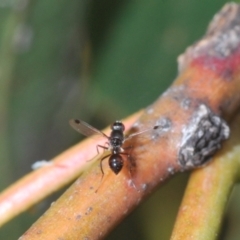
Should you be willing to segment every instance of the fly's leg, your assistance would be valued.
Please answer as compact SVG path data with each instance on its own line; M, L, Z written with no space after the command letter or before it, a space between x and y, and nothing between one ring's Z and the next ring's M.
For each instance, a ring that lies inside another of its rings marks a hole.
M133 146L131 145L132 146L128 146L122 149L124 150L124 151L128 149L130 149L130 152L124 152L120 153L127 156L128 164L129 162L128 166L129 174L131 180L131 184L134 189L139 192L139 191L136 186L133 180L134 170L136 167L135 161L134 160L131 156L131 151L132 153Z
M99 185L96 191L95 190L95 194L98 190L102 182L104 175L104 173L102 165L103 160L110 156L112 154L109 154L105 156L100 160L100 167L102 174L101 180Z
M99 148L101 148L105 150L108 150L109 149L109 142L106 142L105 145L108 145L108 147L101 145L97 145L96 147L98 155L100 152L99 153Z
M104 151L109 149L110 148L102 145L97 145L96 147L97 151L97 155L93 158L89 160L87 160L88 162L93 160L96 156L98 156L100 152L99 149L100 148L104 149ZM109 145L109 143L107 142L105 143Z
M121 154L124 154L124 155L130 154L126 152L126 150L131 149L132 150L133 147L132 145L122 148L123 149L123 152ZM130 153L132 152L130 151ZM127 154L126 154L127 153Z
M103 157L100 161L100 167L102 174L102 175L101 182L104 176L104 173L102 165L103 160L110 156L112 154L108 154L108 155Z
M136 191L139 192L139 189L137 189L136 185L133 179L134 171L136 167L136 165L134 159L130 156L132 155L128 155L128 160L130 164L129 170L129 174L131 179L131 184Z

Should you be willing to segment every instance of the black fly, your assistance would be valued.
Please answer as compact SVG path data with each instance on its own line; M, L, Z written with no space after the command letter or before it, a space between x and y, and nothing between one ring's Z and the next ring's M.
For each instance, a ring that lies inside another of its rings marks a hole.
M129 158L129 154L130 153L126 152L126 149L131 148L131 146L124 148L122 146L125 141L128 140L133 137L149 130L145 130L135 133L132 134L127 137L124 136L124 132L125 128L124 124L120 121L116 121L112 124L110 136L107 136L106 134L99 130L93 127L87 123L81 120L75 119L71 119L69 122L72 127L77 131L86 136L90 136L96 134L101 135L107 139L107 143L108 147L100 145L97 145L97 150L99 154L98 147L111 151L111 153L101 159L100 165L103 176L104 174L102 166L102 161L108 157L109 157L109 166L112 171L116 174L118 174L121 170L123 166L123 159L121 155L127 155ZM152 129L157 129L158 127L156 126Z

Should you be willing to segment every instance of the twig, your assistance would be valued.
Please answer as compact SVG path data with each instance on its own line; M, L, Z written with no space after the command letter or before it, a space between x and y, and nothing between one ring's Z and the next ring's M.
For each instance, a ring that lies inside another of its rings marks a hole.
M240 115L235 120L231 127L232 133L230 140L226 144L224 148L219 152L212 163L205 167L194 171L191 175L177 218L171 240L186 240L195 239L200 240L213 239L217 239L222 222L222 220L229 197L235 183L239 181L240 171L240 143L239 139L240 133Z
M60 238L69 239L97 239L102 238L120 221L131 211L150 193L160 184L176 172L192 169L207 163L211 160L214 153L220 148L222 143L229 135L229 129L226 123L221 117L230 121L239 108L240 98L240 83L239 79L240 63L239 5L231 3L225 6L221 12L213 20L205 37L192 47L188 49L186 53L179 58L180 74L173 84L154 104L147 108L139 120L134 126L133 131L143 130L157 125L160 127L149 133L145 138L137 137L127 143L133 146L132 157L135 163L134 174L130 176L127 168L116 176L104 165L104 179L97 193L96 193L101 177L101 173L98 167L91 169L72 185L64 195L56 202L50 208L20 239L56 239Z
M45 166L30 173L3 191L0 196L0 225L2 225L11 219L32 206L54 192L58 190L67 184L68 184L81 175L84 170L90 165L94 163L94 161L87 161L96 156L96 144L102 143L103 139L91 138L86 140L67 150L53 159ZM136 113L124 121L127 130L136 120L140 113ZM106 131L110 131L107 128Z

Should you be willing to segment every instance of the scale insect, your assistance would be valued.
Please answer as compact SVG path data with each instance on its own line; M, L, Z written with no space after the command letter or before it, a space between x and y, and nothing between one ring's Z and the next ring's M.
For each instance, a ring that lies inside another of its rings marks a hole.
M102 161L107 158L109 157L109 166L112 171L117 175L122 169L124 164L124 161L122 155L126 155L129 159L130 155L126 150L132 148L132 146L124 147L123 146L124 142L147 131L158 128L158 126L154 126L153 128L137 132L130 135L126 137L124 135L125 126L124 125L121 121L116 121L112 124L111 128L111 132L109 136L85 122L81 120L77 119L71 119L69 122L72 127L77 131L85 136L100 135L107 139L107 143L108 147L100 145L97 145L97 150L99 154L99 152L98 148L102 148L102 149L110 151L110 153L102 158L100 161L100 166L102 174L102 176L104 176L104 172L102 166Z

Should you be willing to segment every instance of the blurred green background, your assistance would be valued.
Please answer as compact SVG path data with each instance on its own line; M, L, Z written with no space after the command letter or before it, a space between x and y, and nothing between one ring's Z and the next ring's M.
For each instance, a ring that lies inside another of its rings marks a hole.
M0 186L2 190L31 170L31 164L38 160L48 160L66 149L82 137L69 127L68 120L73 117L81 118L95 126L101 128L136 111L149 105L168 87L177 75L177 57L202 36L214 14L224 5L227 1L187 0L137 0L97 1L75 0L0 0L0 149L1 153L0 164ZM169 239L170 234L187 179L187 174L181 174L170 181L153 195L111 234L107 239L136 239L140 240ZM0 239L17 239L49 205L49 201L45 201L7 224L0 231ZM223 225L221 239L235 240L239 239L240 201L240 191L235 190Z

